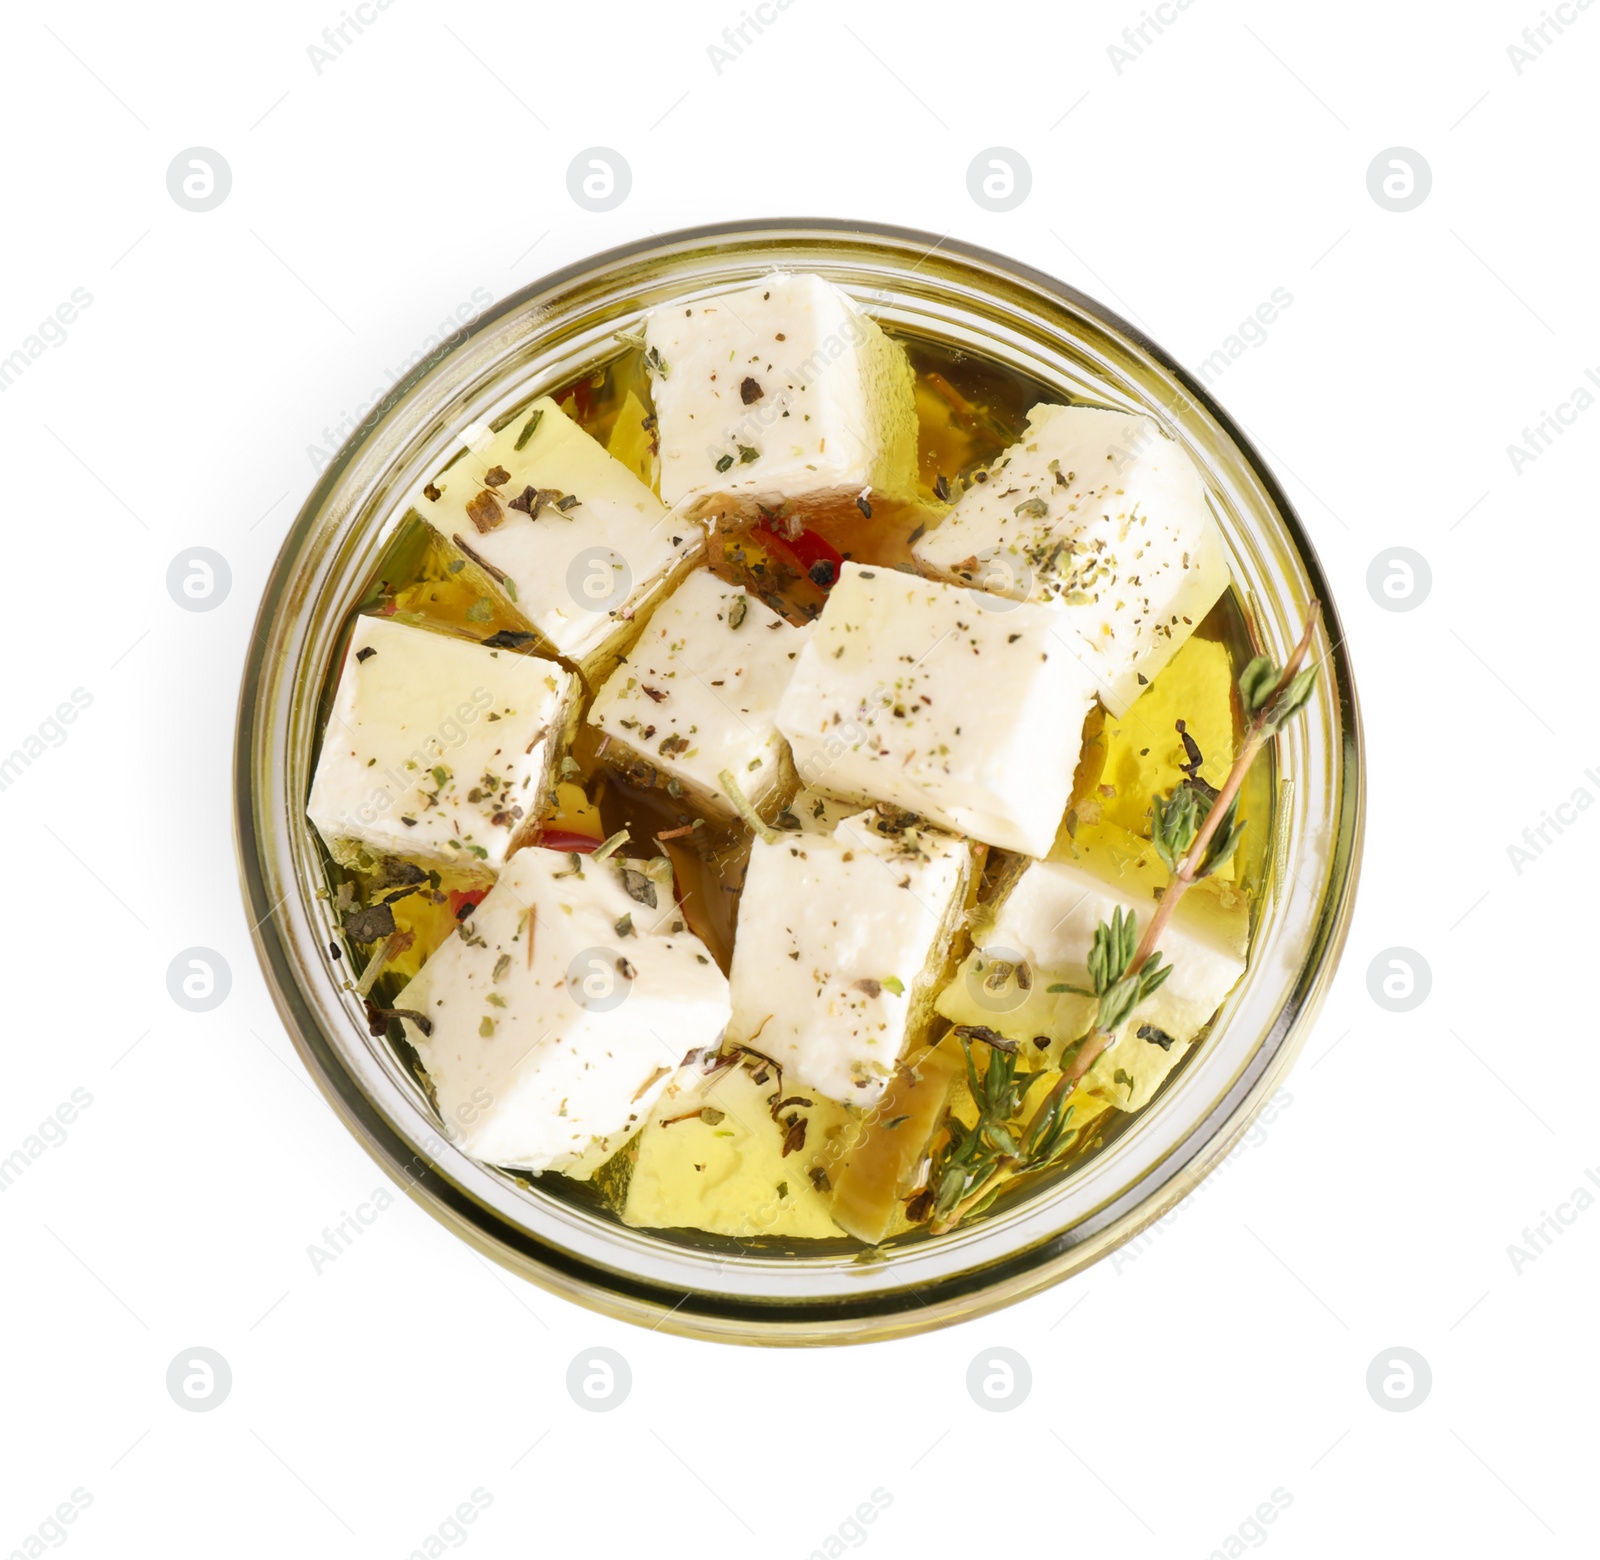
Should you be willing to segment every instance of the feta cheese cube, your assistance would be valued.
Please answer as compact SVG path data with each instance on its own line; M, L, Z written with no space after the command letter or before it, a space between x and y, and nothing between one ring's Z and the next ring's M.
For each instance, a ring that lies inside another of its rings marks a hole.
M931 828L911 828L891 837L875 830L871 813L841 822L830 836L792 832L752 843L732 963L730 1040L749 1044L784 1067L785 1083L865 1108L879 1099L905 1047L924 1026L967 895L973 864L971 846Z
M650 1228L690 1227L743 1241L765 1237L838 1238L826 1189L829 1171L864 1129L856 1113L819 1095L808 1105L789 1104L774 1118L773 1109L789 1092L778 1069L760 1060L720 1058L709 1074L698 1066L686 1068L666 1087L641 1135L620 1218L628 1226Z
M1134 912L1142 929L1154 912L1168 875L1148 842L1134 841L1115 829L1084 831L1062 857L1030 863L998 906L954 980L938 995L937 1010L954 1023L980 1023L1020 1042L1041 1034L1064 1046L1087 1032L1097 1010L1094 1000L1071 992L1051 992L1051 986L1089 986L1086 966L1096 926L1119 909ZM1080 1088L1101 1092L1120 1109L1137 1110L1150 1099L1246 969L1250 913L1245 895L1230 884L1212 879L1195 884L1181 899L1161 939L1160 951L1173 973L1133 1014L1115 1044L1094 1064Z
M556 663L372 616L359 616L355 623L325 731L306 810L336 860L349 864L363 850L374 856L397 855L479 877L499 872L511 850L536 828L549 786L550 771L577 716L577 678Z
M670 505L718 498L747 513L789 502L792 509L864 493L909 499L916 483L917 434L912 371L904 351L840 289L816 275L779 273L750 287L687 304L668 305L650 314L644 332L660 438L660 492Z
M921 538L912 551L930 573L1020 600L1054 602L1109 711L1120 716L1160 671L1228 586L1229 571L1224 543L1208 505L1200 476L1181 448L1146 417L1103 409L1042 404L1033 407L1022 439L996 459L983 482L970 486L943 521Z
M471 438L460 457L413 498L419 513L477 563L519 616L555 651L589 670L630 633L632 623L681 568L704 551L704 528L670 513L643 482L567 416L551 398L542 396L496 433Z
M792 625L756 598L703 570L692 572L670 596L656 606L638 640L598 692L587 722L684 788L701 808L731 818L735 811L717 776L730 770L749 800L759 808L775 793L787 793L792 784L787 745L774 723L778 703L810 630Z
M980 591L847 562L818 620L778 709L777 724L789 741L803 783L835 794L888 802L984 842L1042 857L1050 850L1068 799L1096 684L1062 634L1052 607L989 597Z
M655 885L637 863L614 858L598 862L532 846L514 856L470 919L435 952L396 1000L407 1036L428 1071L442 1121L465 1151L482 1162L540 1172L578 1167L586 1172L629 1140L689 1053L718 1045L729 1017L728 982L682 919L669 887Z
M799 824L802 831L811 834L831 835L839 823L862 812L860 801L836 797L824 791L808 787L797 792L790 802L787 811Z

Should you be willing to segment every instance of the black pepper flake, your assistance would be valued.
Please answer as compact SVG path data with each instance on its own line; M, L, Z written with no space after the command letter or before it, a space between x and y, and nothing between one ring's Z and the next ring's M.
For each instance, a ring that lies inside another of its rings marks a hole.
M948 479L941 473L936 476L933 487L936 497L942 502L951 502L951 489Z
M510 649L519 650L533 643L536 637L533 633L513 630L501 630L479 642L485 647L493 649Z
M752 377L746 377L742 382L740 391L743 404L749 405L763 398L764 392L760 384Z
M424 486L423 492L425 497L432 501L437 501L441 496L441 490L431 482Z
M358 663L364 662L377 653L375 647L367 646L358 651L356 655L356 659Z
M871 505L867 498L864 492L858 495L855 501L858 508L865 518L871 519L873 513Z
M349 913L344 919L345 931L352 940L364 943L375 943L395 933L396 925L392 909L386 901L375 905Z
M1137 1031L1137 1037L1159 1046L1164 1051L1169 1051L1175 1042L1175 1037L1154 1025L1148 1024L1142 1024Z
M836 576L836 567L830 559L822 558L813 563L808 571L808 576L812 582L824 589L828 588L834 583Z

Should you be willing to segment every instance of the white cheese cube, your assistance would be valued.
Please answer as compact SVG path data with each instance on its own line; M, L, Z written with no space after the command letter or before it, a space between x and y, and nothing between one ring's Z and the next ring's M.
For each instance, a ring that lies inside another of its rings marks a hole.
M778 703L810 630L792 625L755 597L703 570L697 570L655 608L638 640L598 693L587 721L664 775L679 782L701 807L731 818L735 811L717 776L730 770L747 797L757 807L792 784L786 745L774 722Z
M565 415L550 397L541 397L493 436L473 438L459 458L412 499L422 516L477 561L524 621L555 651L589 669L631 632L632 623L681 566L704 551L704 529L698 524L671 515L639 478Z
M747 512L784 503L801 512L810 504L875 493L895 498L912 497L916 482L917 434L912 372L906 354L842 291L817 275L777 273L745 289L656 310L647 320L645 338L660 440L660 492L669 505L717 498Z
M797 670L779 706L778 725L790 743L797 772L805 785L840 795L888 802L987 843L1042 857L1049 851L1068 800L1095 684L1068 643L1052 607L988 597L983 592L847 561L800 657Z
M729 1017L728 982L683 921L669 887L651 882L635 861L578 859L533 846L516 854L468 921L435 952L395 1001L407 1033L432 1081L441 1118L463 1150L485 1163L533 1171L585 1169L624 1145L648 1117L655 1100L690 1052L718 1045Z
M549 787L549 774L577 716L577 678L553 661L482 645L374 616L358 616L327 722L307 810L334 858L349 864L362 849L374 856L399 855L478 877L500 871L510 851L536 828Z
M971 846L932 829L912 828L892 837L877 832L869 813L841 822L831 835L792 832L754 842L739 911L730 982L733 1011L728 1038L752 1046L784 1067L785 1088L813 1089L832 1099L866 1107L879 1099L901 1054L926 1022L954 932L960 923L972 870Z
M950 513L914 545L914 557L932 573L1009 597L1056 603L1108 709L1120 716L1159 672L1227 587L1230 575L1224 546L1199 475L1183 451L1147 417L1102 409L1041 404L1033 407L1025 433L960 498Z
M1086 987L1086 969L1096 927L1118 909L1133 910L1143 931L1159 902L1154 890L1166 879L1097 841L1073 850L1068 859L1032 862L998 909L983 942L988 948L1011 950L1029 963L1035 990L1061 981ZM1134 1011L1130 1030L1149 1024L1182 1043L1193 1039L1206 1025L1245 970L1246 948L1250 939L1250 911L1244 895L1229 883L1205 880L1183 895L1163 933L1159 953L1174 969L1163 985Z
M797 792L790 802L787 811L799 824L802 831L811 834L831 835L839 823L860 813L862 809L859 801L832 796L827 792L808 787Z
M1039 1033L1062 1045L1086 1033L1095 1013L1094 1000L1051 987L1090 985L1086 964L1096 927L1120 909L1136 914L1141 932L1155 911L1167 876L1158 862L1125 854L1113 839L1095 839L1074 846L1067 858L1031 862L992 915L975 950L936 1002L940 1013L954 1022L983 1024L1023 1043ZM1173 974L1132 1015L1114 1045L1094 1065L1081 1087L1099 1091L1120 1109L1135 1110L1147 1103L1246 969L1249 917L1247 898L1231 884L1206 879L1184 894L1158 945Z

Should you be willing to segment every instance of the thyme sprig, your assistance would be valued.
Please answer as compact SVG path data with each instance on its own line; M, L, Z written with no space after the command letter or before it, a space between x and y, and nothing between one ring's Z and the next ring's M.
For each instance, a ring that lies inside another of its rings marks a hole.
M1299 641L1282 669L1263 654L1252 659L1237 679L1246 728L1237 756L1221 788L1214 791L1194 773L1165 797L1152 798L1152 843L1171 877L1141 937L1135 914L1119 908L1096 928L1087 964L1092 989L1068 986L1064 989L1097 999L1094 1021L1049 1094L1024 1126L1015 1121L1035 1074L1017 1074L1015 1053L991 1047L988 1068L979 1080L969 1040L984 1037L982 1030L957 1031L967 1055L969 1081L980 1119L970 1130L952 1115L945 1122L946 1141L935 1156L928 1183L933 1196L929 1222L932 1233L945 1233L990 1204L999 1191L1002 1171L1025 1174L1050 1167L1069 1145L1070 1096L1141 1004L1172 974L1173 965L1164 961L1157 946L1181 898L1193 883L1218 871L1236 852L1245 826L1237 817L1241 787L1262 747L1312 696L1317 668L1305 664L1321 613L1315 603Z
M1019 1071L1016 1047L995 1046L987 1037L994 1032L966 1025L955 1032L965 1054L970 1091L978 1110L978 1120L970 1128L953 1114L944 1122L947 1139L929 1179L931 1225L936 1233L955 1224L942 1222L959 1208L964 1214L980 1210L1000 1189L996 1182L1001 1172L1027 1154L1040 1156L1045 1146L1042 1138L1020 1144L1010 1123L1019 1115L1030 1086L1039 1074ZM980 1077L973 1053L974 1042L990 1044L988 1064ZM1058 1112L1058 1127L1049 1133L1052 1148L1060 1141L1066 1117Z
M1152 952L1139 969L1132 966L1138 947L1136 913L1117 907L1109 923L1103 921L1096 927L1087 964L1093 989L1066 985L1065 990L1098 999L1094 1028L1096 1033L1116 1031L1142 1002L1163 984L1174 968L1163 962L1160 952Z

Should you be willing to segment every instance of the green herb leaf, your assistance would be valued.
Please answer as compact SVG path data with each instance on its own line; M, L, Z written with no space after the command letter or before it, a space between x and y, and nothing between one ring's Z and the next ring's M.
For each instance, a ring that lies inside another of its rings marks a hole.
M1253 714L1266 700L1277 680L1277 672L1270 658L1265 655L1258 655L1249 662L1239 676L1238 683L1242 704L1246 715Z
M538 428L544 414L543 408L534 410L520 432L514 444L514 450L520 452L534 435Z

